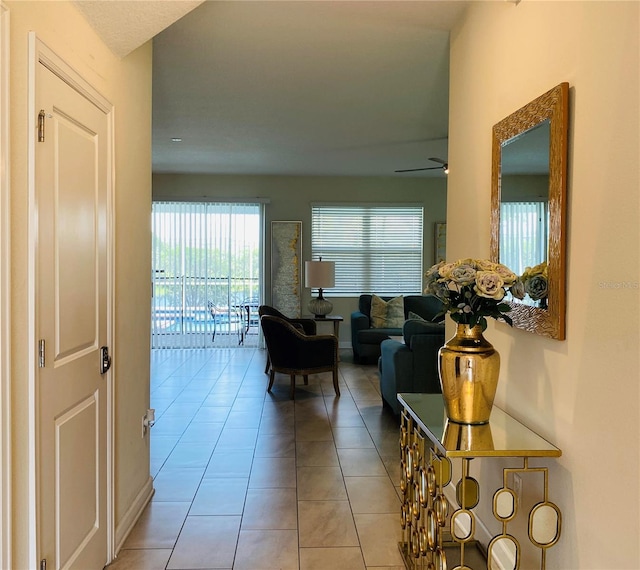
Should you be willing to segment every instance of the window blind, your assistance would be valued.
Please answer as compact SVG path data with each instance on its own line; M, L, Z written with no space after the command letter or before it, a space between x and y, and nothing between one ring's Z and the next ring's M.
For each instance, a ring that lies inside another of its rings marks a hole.
M324 291L325 296L356 296L370 291L379 295L420 294L422 287L423 261L423 207L419 205L376 205L312 204L311 248L313 260L322 259L335 262L335 287Z
M261 297L261 250L263 203L229 203L156 201L152 206L152 258L153 276L152 319L152 348L200 348L224 346L237 346L241 340L243 346L256 346L258 337L255 323L244 318L255 318L254 313L246 313L246 307L254 307Z

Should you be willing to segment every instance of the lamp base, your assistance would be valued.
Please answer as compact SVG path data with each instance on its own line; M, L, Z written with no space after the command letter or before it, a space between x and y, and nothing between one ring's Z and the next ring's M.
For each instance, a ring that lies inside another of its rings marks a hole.
M332 303L323 298L312 298L308 305L308 308L311 313L315 315L315 317L320 318L324 317L332 311L333 307Z

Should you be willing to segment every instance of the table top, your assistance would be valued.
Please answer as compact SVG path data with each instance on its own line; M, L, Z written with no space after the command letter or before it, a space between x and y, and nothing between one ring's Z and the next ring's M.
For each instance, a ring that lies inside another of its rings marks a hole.
M344 319L342 316L338 315L327 315L322 317L318 317L314 315L303 315L302 318L309 319L311 319L318 322L327 321L338 321L342 322Z
M438 394L402 393L397 397L409 414L444 456L453 457L559 457L562 451L544 439L499 408L493 407L489 423L481 425L458 424L450 421L446 418L442 396Z

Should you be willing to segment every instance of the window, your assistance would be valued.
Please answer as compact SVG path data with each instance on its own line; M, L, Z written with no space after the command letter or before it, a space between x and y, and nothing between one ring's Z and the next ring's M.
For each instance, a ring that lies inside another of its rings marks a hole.
M356 205L334 204L312 204L312 235L311 240L312 258L336 261L335 287L324 293L329 296L357 296L366 292L372 292L379 295L420 294L422 290L423 258L423 207L419 205L385 205L363 204Z
M152 348L200 348L237 345L256 346L258 337L256 309L260 299L261 247L263 208L261 203L173 202L158 201L152 205L152 256L153 278L152 319Z

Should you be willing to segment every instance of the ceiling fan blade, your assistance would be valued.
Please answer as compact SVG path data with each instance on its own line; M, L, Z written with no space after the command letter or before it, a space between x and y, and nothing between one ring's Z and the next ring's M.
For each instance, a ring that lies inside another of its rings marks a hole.
M440 166L436 167L429 167L421 168L407 169L395 170L394 172L398 173L407 172L419 171L430 170L442 170L443 166Z

